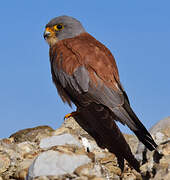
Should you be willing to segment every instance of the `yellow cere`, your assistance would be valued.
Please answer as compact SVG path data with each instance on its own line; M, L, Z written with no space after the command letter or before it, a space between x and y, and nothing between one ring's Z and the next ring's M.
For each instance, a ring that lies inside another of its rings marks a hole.
M45 32L50 32L51 36L52 34L53 36L54 32L53 28L49 27L46 27Z
M49 27L47 27L46 30L47 31L51 33L53 32L53 29Z

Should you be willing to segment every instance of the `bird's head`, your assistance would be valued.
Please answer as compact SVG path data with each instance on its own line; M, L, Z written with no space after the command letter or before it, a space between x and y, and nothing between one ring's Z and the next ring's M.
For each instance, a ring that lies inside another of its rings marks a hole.
M59 41L65 39L72 38L86 31L84 29L83 27L79 21L74 18L67 16L60 16L53 19L47 24L45 28L44 37L47 42L51 47Z

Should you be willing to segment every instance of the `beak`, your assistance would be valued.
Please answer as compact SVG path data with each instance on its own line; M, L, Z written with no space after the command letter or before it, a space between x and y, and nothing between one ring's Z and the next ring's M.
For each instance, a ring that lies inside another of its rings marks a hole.
M45 30L44 35L43 33L44 39L45 39L49 37L51 33L49 31Z

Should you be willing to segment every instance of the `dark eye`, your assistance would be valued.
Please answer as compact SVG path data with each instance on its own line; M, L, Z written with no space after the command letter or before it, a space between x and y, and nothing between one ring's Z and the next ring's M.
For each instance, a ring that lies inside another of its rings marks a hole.
M63 28L63 25L62 24L58 24L57 26L57 30L58 28L59 30Z
M58 24L54 26L54 30L56 31L59 31L63 29L64 28L63 24Z

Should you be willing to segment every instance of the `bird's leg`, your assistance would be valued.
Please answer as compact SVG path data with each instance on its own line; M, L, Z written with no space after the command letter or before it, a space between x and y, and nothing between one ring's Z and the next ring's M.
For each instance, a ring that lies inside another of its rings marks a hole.
M69 113L64 116L64 120L69 119L67 118L73 117L79 113L76 111L72 111L74 112Z

